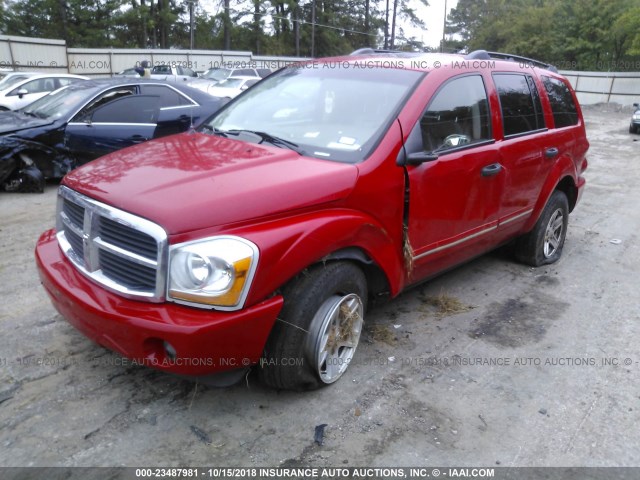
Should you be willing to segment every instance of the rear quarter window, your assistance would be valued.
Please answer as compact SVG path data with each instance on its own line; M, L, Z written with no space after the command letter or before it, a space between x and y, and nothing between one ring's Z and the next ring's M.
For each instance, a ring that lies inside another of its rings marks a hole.
M546 76L542 76L543 84L548 96L551 107L556 128L578 125L578 115L576 106L573 97L569 88L563 81Z

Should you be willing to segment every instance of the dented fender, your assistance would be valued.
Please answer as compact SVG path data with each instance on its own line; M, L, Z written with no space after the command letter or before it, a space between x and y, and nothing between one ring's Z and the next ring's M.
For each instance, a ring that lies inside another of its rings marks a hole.
M397 295L404 286L404 267L402 253L396 242L374 218L361 212L340 208L330 208L325 210L279 219L254 225L226 230L226 234L236 235L248 239L258 246L260 253L258 267L247 302L250 306L270 297L276 291L307 268L317 263L331 260L332 254L348 249L360 251L367 264L378 267L385 277L391 296ZM176 235L169 240L172 244L218 234L215 230L210 232L202 231Z

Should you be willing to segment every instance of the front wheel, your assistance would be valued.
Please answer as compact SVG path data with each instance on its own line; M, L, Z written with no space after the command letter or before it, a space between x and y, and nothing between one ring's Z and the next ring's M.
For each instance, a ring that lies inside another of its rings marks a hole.
M333 262L308 268L283 290L284 307L271 333L261 360L260 376L265 383L275 388L294 390L310 390L336 382L346 371L355 354L363 327L367 296L366 279L361 269L351 262Z
M551 196L540 217L531 232L524 235L516 241L516 256L520 261L535 267L556 262L560 258L565 241L568 223L568 201L566 196L562 191L556 190Z

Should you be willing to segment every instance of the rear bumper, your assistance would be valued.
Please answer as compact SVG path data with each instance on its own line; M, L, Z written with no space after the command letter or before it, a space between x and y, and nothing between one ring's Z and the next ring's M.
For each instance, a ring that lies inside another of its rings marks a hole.
M283 303L281 295L271 298L257 305L236 312L223 312L197 309L167 302L159 304L128 300L103 289L77 271L60 251L53 229L42 234L37 244L35 254L41 281L55 308L70 323L93 341L126 357L139 364L182 375L201 376L246 367L259 361L266 341ZM169 343L177 354L174 359L166 353L165 342Z

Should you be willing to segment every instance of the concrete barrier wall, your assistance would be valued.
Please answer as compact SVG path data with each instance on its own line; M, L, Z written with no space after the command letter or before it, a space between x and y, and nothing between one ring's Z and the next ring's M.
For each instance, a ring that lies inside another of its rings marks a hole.
M170 64L180 65L198 71L204 71L210 68L222 67L257 68L269 68L273 70L303 59L294 57L257 56L247 51L188 50L158 49L97 49L67 48L63 40L7 36L0 35L0 68L19 70L65 72L93 77L108 77L125 69L134 67L145 59L153 65Z
M640 72L593 72L561 71L561 73L567 77L576 91L580 103L586 105L590 104L615 102L624 105L629 105L640 102Z
M107 77L128 68L132 68L145 59L153 65L162 64L178 64L199 71L217 67L247 67L276 69L286 65L304 59L292 57L256 56L247 51L120 49L89 49L67 48L63 40L6 36L0 35L0 68L39 71L66 72L94 77ZM589 104L615 102L625 105L640 102L640 73L560 71L569 79L576 91L581 104Z

